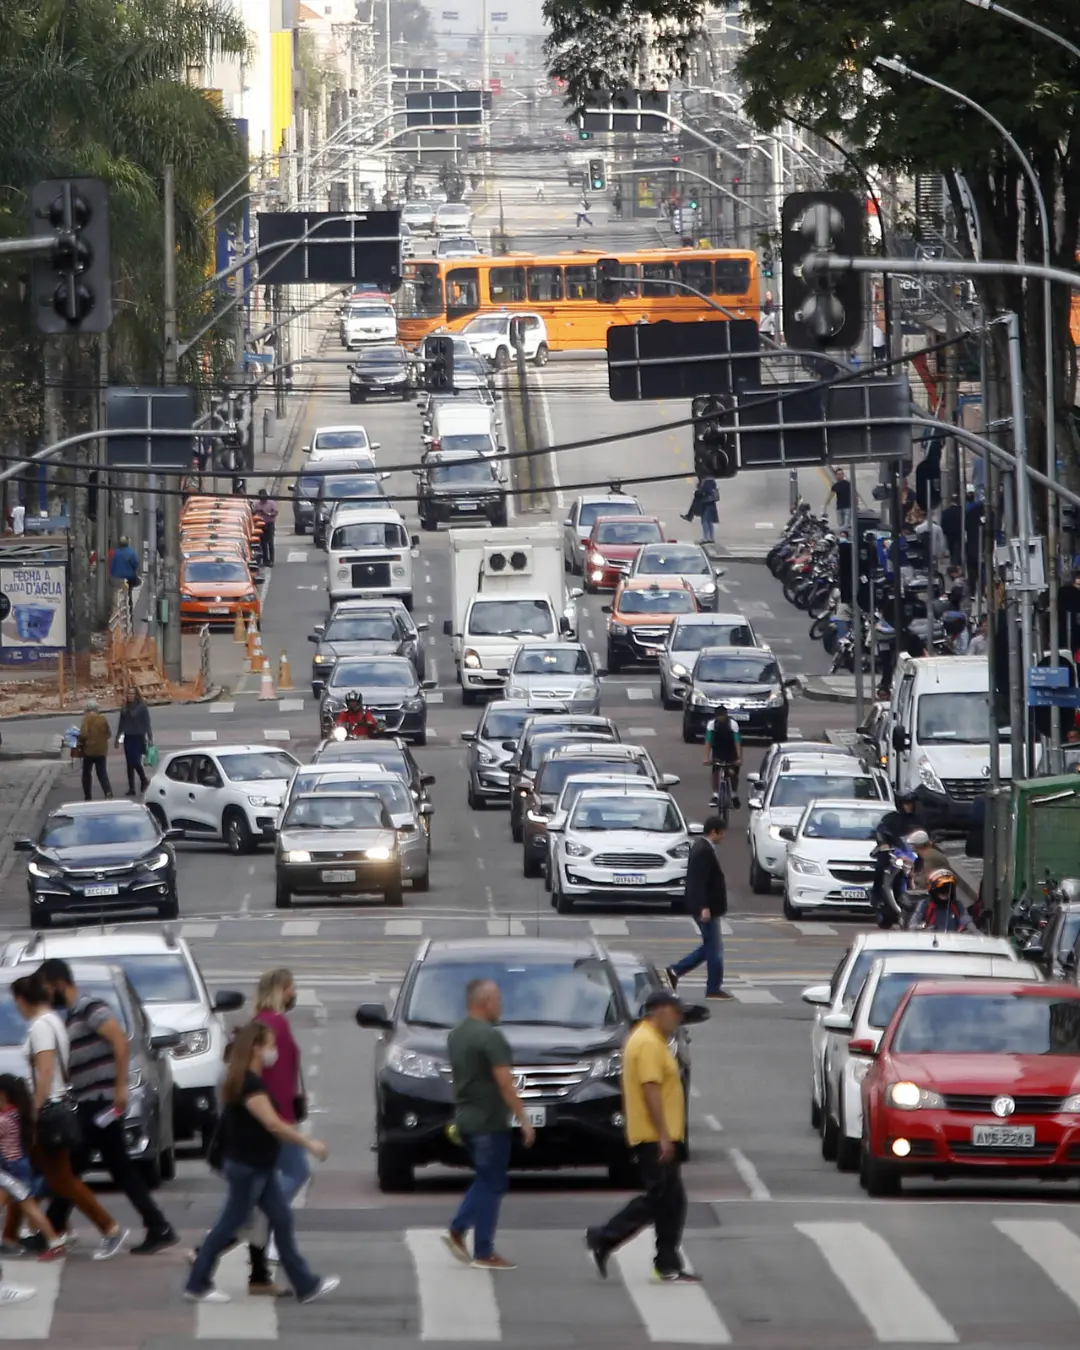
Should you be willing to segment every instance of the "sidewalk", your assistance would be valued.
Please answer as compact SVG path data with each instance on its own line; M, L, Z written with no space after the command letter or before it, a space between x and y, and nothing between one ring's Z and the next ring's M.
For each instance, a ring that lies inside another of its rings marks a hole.
M855 675L851 673L839 673L832 675L800 677L801 695L809 701L825 702L848 705L854 705L856 701ZM863 675L863 695L864 701L868 706L875 701L875 692L868 674Z

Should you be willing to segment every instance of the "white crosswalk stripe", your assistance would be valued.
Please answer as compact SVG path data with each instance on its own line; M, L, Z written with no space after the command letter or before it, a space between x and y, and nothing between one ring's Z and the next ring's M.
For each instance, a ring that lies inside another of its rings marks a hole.
M664 1285L655 1281L653 1274L654 1236L645 1231L615 1253L614 1262L650 1340L667 1344L721 1345L731 1343L731 1335L702 1287Z
M241 1245L220 1258L214 1278L215 1287L231 1296L231 1303L200 1303L196 1305L195 1336L197 1340L230 1340L253 1341L278 1339L278 1322L275 1299L263 1296L253 1297L248 1294L248 1254L245 1246Z
M500 1317L492 1272L480 1270L465 1271L445 1246L439 1230L411 1229L405 1232L405 1240L416 1270L420 1310L420 1336L422 1340L459 1341L470 1343L497 1341L501 1339Z
M1040 1266L1049 1279L1073 1305L1080 1309L1080 1237L1058 1220L1002 1220L994 1220L994 1226L1021 1249L1036 1265Z

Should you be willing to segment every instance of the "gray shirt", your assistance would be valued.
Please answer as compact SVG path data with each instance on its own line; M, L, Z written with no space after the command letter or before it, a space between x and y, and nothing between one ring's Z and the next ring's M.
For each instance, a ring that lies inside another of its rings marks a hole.
M150 715L148 705L140 698L133 704L125 703L120 709L117 731L117 736L138 736L148 740L152 738Z

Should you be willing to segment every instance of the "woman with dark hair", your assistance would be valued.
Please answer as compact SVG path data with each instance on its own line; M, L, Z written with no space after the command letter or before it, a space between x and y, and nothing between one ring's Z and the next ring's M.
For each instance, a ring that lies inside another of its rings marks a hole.
M300 1145L321 1161L329 1155L325 1143L306 1137L282 1119L275 1109L262 1073L278 1062L274 1034L266 1023L255 1021L242 1028L234 1037L222 1090L221 1149L228 1190L223 1210L196 1255L184 1294L191 1301L225 1303L230 1296L214 1287L211 1280L217 1260L247 1225L255 1207L268 1218L282 1264L299 1301L309 1302L336 1289L341 1280L335 1276L321 1278L313 1273L296 1246L291 1209L282 1192L277 1167L279 1147L282 1142Z

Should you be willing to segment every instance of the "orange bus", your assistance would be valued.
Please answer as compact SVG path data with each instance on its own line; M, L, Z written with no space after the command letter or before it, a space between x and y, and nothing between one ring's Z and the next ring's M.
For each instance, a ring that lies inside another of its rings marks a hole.
M760 280L757 256L753 251L662 248L628 252L587 250L546 255L516 254L460 259L414 259L403 263L403 283L395 298L399 339L411 348L437 329L459 330L484 311L532 311L544 318L552 351L605 349L607 329L613 324L630 324L640 321L724 320L728 316L706 305L697 295L648 283L675 281L693 287L738 318L760 319ZM596 298L596 260L610 255L619 259L622 276L638 281L623 287L623 297L614 303L599 303Z

